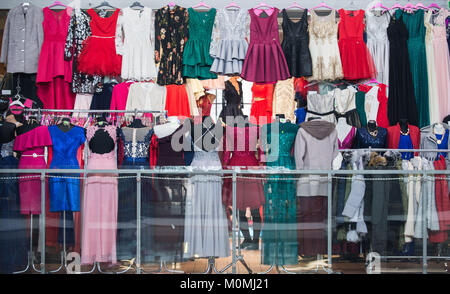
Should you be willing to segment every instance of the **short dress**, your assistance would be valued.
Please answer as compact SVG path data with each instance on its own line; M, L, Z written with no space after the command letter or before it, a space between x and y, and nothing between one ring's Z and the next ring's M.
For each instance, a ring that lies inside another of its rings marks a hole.
M120 9L116 9L110 17L100 17L92 8L87 10L87 12L91 18L90 24L92 35L87 38L83 43L83 47L78 60L78 70L83 73L94 75L109 76L120 76L121 73L122 57L116 53L115 41L115 37L117 21Z
M274 88L275 88L274 84L258 84L254 83L252 87L252 101L250 115L250 122L255 123L253 124L263 125L272 121L272 116L273 98Z

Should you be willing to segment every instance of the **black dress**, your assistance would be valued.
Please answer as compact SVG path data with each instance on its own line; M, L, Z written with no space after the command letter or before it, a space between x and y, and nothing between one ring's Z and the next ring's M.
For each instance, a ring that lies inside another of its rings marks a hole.
M413 81L411 71L409 56L407 42L409 35L407 28L402 20L402 16L396 20L393 15L387 29L388 38L390 43L389 74L389 88L388 111L388 117L390 125L394 125L402 118L408 119L408 122L413 125L418 125L418 114L414 91Z
M305 9L301 18L297 23L290 20L285 9L282 10L283 20L282 24L283 34L283 40L281 46L285 56L291 76L297 77L308 76L312 76L312 62L309 47L309 40L307 16L308 10Z
M219 116L222 120L222 121L226 123L226 117L234 117L243 115L242 108L243 104L242 91L242 83L238 81L239 87L239 93L237 92L235 86L229 81L225 81L225 88L223 94L222 106L222 110ZM226 106L225 104L226 101Z
M184 184L183 175L155 174L156 179L153 180L153 188L150 207L151 211L151 220L150 229L152 236L151 252L146 254L148 262L153 258L156 262L158 259L170 262L174 262L181 261L183 253L185 205L186 190ZM185 166L184 154L183 150L179 151L175 151L172 146L172 138L175 134L180 135L181 125L175 132L168 136L161 138L157 138L157 147L155 148L154 144L155 140L152 140L152 148L156 149L157 159L156 166L160 168L167 168Z

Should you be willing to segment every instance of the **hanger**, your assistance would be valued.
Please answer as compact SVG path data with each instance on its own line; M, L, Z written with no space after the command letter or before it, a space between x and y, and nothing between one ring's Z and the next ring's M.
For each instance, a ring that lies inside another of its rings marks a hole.
M54 2L48 6L46 7L50 8L56 6L61 6L66 7L68 6L59 1L56 1Z
M301 10L304 10L305 8L301 6L296 2L293 3L293 4L286 8L288 9L292 9L297 8Z
M380 82L379 82L375 79L370 79L370 80L362 84L365 85L372 84L373 83L380 84Z
M375 5L370 8L370 10L374 10L376 8L382 8L384 10L389 10L389 8L387 8L387 7L383 5L381 1L379 1L379 2L375 4Z
M396 3L395 5L388 9L388 10L399 9L403 9L403 5L402 7L399 3Z
M323 81L315 81L313 82L312 82L308 84L305 86L303 87L309 87L319 83L322 83L323 84L332 86L336 88L337 86L334 84L329 82Z
M427 7L430 9L431 9L435 8L439 10L442 8L438 5L439 4L433 3Z
M210 8L212 7L207 4L201 1L202 2L200 2L191 8L195 8L193 9L197 8L204 7L208 9L212 9Z
M263 2L259 3L258 5L253 8L257 9L261 9L261 7L266 7L268 9L273 9L274 7L267 4Z
M412 11L415 10L415 6L408 0L408 2L403 8L403 10L409 13L410 13L414 12Z
M109 3L108 1L104 1L102 2L97 6L93 8L96 9L97 9L101 7L109 7L113 9L116 9L116 7L115 7L110 4Z
M130 8L136 7L143 8L145 7L138 1L136 1L130 5Z
M172 7L176 6L175 2L169 2L168 5L169 8L174 8Z
M358 10L358 8L355 4L353 0L351 0L350 4L345 7L345 10Z
M424 4L420 2L415 6L413 7L416 9L429 10L426 6L422 5Z
M232 2L225 7L227 9L232 8L236 8L240 9L241 8L237 3L233 2Z
M322 2L317 6L312 8L312 10L317 10L319 8L326 8L331 10L335 9L329 6L324 2Z

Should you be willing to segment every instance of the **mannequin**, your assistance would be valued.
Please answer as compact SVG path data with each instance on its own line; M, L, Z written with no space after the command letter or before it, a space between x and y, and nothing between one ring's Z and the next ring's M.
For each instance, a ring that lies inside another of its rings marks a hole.
M94 153L103 154L111 152L115 148L116 144L114 141L104 129L107 125L111 125L109 124L104 116L98 116L96 126L100 127L95 133L91 140L89 140L89 147ZM119 136L119 129L116 129L117 139Z
M164 124L155 126L154 129L154 133L157 138L163 138L168 136L172 134L179 128L180 124L179 118L175 116L171 116L167 118L167 122Z
M378 127L376 121L374 120L369 120L367 126L369 132L372 136L376 136L375 132L379 131L378 130Z
M70 118L66 117L62 119L61 123L58 124L58 128L64 132L66 133L72 129L75 126L71 123Z
M439 135L443 135L445 133L445 129L443 125L441 123L437 123L434 127L433 129L434 133L435 134Z
M400 119L399 122L399 124L401 132L402 133L405 135L407 135L408 132L409 134L409 127L408 120L406 119Z
M238 81L239 76L233 76L229 78L230 83L234 86L239 96L241 94L240 91L240 89Z
M130 125L128 125L128 127L133 128L144 128L145 126L142 122L142 120L138 118L134 118Z
M342 142L343 142L348 135L352 129L352 125L351 127L347 122L345 117L340 117L338 120L336 127L337 132L339 141Z
M0 116L0 144L11 142L15 137L16 124L6 121L3 116Z

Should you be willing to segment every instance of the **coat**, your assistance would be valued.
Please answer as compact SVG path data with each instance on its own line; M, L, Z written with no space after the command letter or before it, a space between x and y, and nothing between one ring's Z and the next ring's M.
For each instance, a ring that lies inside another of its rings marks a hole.
M423 149L439 149L438 146L437 142L434 135L433 136L433 131L436 124L432 124L432 125L421 128L420 148ZM431 161L435 160L437 156L437 152L421 152L421 155ZM445 130L449 130L450 132L450 127L449 125L445 123L441 123L443 126ZM448 145L450 148L450 135L448 141Z
M31 4L26 8L20 4L9 11L4 29L2 45L1 51L0 62L7 65L7 72L14 73L37 73L40 52L44 37L43 30L43 22L44 18L42 9Z
M396 124L398 125L392 126L387 128L388 132L388 148L393 149L398 149L400 137L400 127L398 123ZM409 132L413 146L414 149L419 149L420 145L420 139L421 135L418 127L409 124ZM414 155L417 156L419 155L418 152L415 152Z

